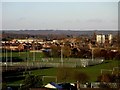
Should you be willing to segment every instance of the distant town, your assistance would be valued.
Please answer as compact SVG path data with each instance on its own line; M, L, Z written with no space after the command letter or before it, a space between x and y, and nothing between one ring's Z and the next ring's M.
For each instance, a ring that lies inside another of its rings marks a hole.
M8 90L9 87L10 89L11 90L94 90L101 90L104 88L111 90L116 90L119 88L119 84L120 74L118 65L120 58L120 53L118 41L118 32L116 31L70 31L58 30L60 31L48 30L43 31L41 30L37 31L31 30L32 31L26 30L21 30L19 31L2 31L2 33L0 36L2 40L1 41L1 57L2 75L3 73L2 80L2 87L5 88L1 90Z
M37 35L29 34L20 34L20 36L19 38L19 34L16 34L12 32L7 33L3 33L3 37L1 42L2 44L2 48L4 49L16 51L23 51L28 50L37 52L41 52L45 51L49 52L49 53L46 55L51 56L49 55L51 51L52 52L54 53L54 48L58 48L58 51L57 50L56 53L58 52L58 54L56 57L58 56L59 58L59 48L68 49L67 51L69 51L68 55L66 55L64 54L65 57L72 57L87 58L91 58L92 51L94 48L94 52L96 52L94 55L94 57L99 58L110 59L114 59L115 57L113 56L116 56L116 58L120 58L119 57L118 46L118 42L117 37L118 39L117 32L117 31L113 33L109 33L109 31L108 30L107 34L103 32L92 32L91 36L90 34L90 30L87 36L87 34L84 34L76 36L75 37L74 33L70 35L66 34L63 35L59 34L59 35L52 33L54 34L48 34L46 37L46 32L44 36L39 36L38 37L39 33ZM79 53L82 53L82 55L79 55ZM98 52L99 54L98 56L97 54ZM15 32L17 32L16 30ZM37 32L39 32L38 30ZM43 32L45 32L44 30ZM54 32L53 30L52 32ZM61 32L60 30L59 32ZM97 50L97 52L95 51ZM64 31L63 32L64 34ZM79 32L80 34L80 31ZM58 36L60 37L57 37Z
M45 1L41 0L25 0L21 2L21 0L11 0L2 0L1 5L1 12L2 17L0 19L1 20L0 47L0 90L120 90L120 39L119 14L119 7L120 2L116 1L110 3L109 0L105 0L102 3L101 0L85 0L84 2L81 0L75 0L74 2L68 0L64 2L64 0L60 1L56 0L47 2L48 0Z

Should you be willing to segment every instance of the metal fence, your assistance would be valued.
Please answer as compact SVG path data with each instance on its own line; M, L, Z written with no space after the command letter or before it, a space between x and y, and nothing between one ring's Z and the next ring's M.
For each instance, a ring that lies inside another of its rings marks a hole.
M64 58L62 62L60 58L42 58L41 60L31 61L27 60L29 61L23 62L14 62L13 61L12 66L22 66L37 67L62 67L60 66L69 67L87 67L87 66L99 64L103 62L105 60L101 59L88 59L74 58ZM4 62L3 61L2 66L7 66L5 67L10 66L11 66L11 62Z

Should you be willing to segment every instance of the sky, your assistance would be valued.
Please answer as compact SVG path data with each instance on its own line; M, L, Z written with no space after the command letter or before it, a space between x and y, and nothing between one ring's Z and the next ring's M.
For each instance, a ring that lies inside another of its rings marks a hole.
M2 30L47 30L70 30L117 30L118 28L118 2L8 2L9 0L5 2L2 2Z

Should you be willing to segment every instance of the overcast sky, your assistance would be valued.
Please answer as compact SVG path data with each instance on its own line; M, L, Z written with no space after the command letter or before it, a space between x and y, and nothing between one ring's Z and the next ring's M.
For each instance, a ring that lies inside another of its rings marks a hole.
M52 29L57 30L61 29L68 30L106 30L117 30L118 28L118 3L116 2L2 2L2 29L13 30L18 30L23 29L21 30L28 29L26 30L33 29L45 29L43 30L48 29L46 30Z

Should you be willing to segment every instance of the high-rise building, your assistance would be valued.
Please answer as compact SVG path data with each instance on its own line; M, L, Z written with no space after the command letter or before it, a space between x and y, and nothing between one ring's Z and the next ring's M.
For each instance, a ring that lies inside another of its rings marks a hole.
M108 37L109 43L112 43L112 37L113 39L112 34L108 34Z
M101 34L97 35L96 36L96 41L98 44L102 44L105 43L105 35Z

